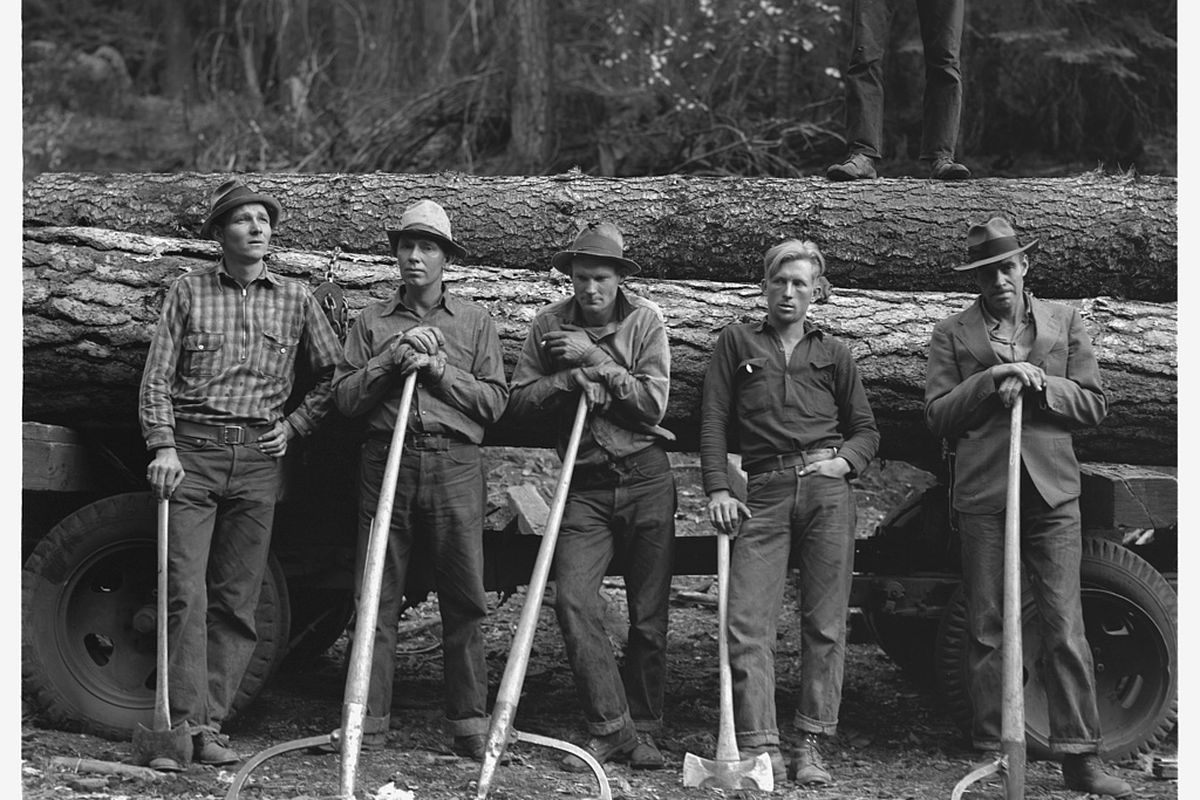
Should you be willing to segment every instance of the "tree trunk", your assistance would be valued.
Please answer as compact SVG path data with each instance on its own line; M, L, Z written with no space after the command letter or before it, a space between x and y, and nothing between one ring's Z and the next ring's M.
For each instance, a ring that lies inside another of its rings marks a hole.
M967 226L1001 212L1012 216L1021 241L1040 240L1026 284L1042 297L1120 297L1161 302L1176 300L1177 186L1176 179L1090 176L1062 179L986 179L949 183L910 178L833 184L821 179L774 179L661 177L600 179L573 173L548 177L477 177L459 174L374 174L356 175L255 174L245 176L248 184L279 197L286 212L274 242L283 247L385 254L385 226L397 222L406 204L425 197L445 205L456 233L470 253L466 262L504 268L546 269L552 254L568 245L581 223L607 217L624 231L629 255L652 277L758 282L765 249L787 237L813 238L826 254L834 286L912 291L973 290L970 275L948 270L965 261ZM202 221L211 189L223 176L191 173L90 175L45 172L25 186L25 224L92 225L144 234L194 236Z
M24 419L98 428L136 425L136 397L147 348L167 286L174 277L218 257L216 243L140 236L106 230L41 228L24 231ZM1079 431L1075 442L1086 460L1175 464L1177 424L1176 305L1094 298L1066 301L1080 308L1094 341L1110 403L1110 415L1099 429ZM920 293L839 289L828 303L812 307L811 319L848 344L855 356L883 436L881 455L931 467L938 459L938 444L922 424L923 387L928 343L934 323L970 303L972 295L957 293ZM630 289L657 302L665 313L672 350L672 388L666 425L679 435L679 449L696 449L702 380L717 334L726 324L762 317L761 293L756 285L689 281L630 280ZM510 376L534 313L541 305L570 293L569 279L557 273L503 268L451 266L446 274L453 290L486 306L493 314L504 349L507 372ZM387 296L397 284L393 263L379 256L343 256L333 274L346 291L352 319L369 302ZM280 250L270 260L278 273L319 282L329 265L327 254ZM489 432L489 444L549 445L545 432L504 423Z
M512 103L510 151L517 172L528 174L539 174L545 170L548 156L549 103L551 82L548 13L545 0L514 0L512 24L516 40L514 80L511 90Z

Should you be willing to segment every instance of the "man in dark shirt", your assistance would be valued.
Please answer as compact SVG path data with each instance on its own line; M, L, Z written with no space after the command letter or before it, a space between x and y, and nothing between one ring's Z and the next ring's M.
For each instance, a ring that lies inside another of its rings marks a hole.
M187 273L170 286L151 345L141 385L139 404L142 431L153 458L146 475L157 497L171 499L168 571L171 723L188 725L194 733L194 757L203 764L227 764L240 760L220 731L256 646L255 611L265 572L283 456L291 439L311 433L330 406L330 378L342 348L306 284L270 273L264 260L282 209L278 201L233 179L222 183L214 192L200 235L217 239L223 250L219 263ZM294 383L296 358L302 353L317 381L298 407L285 417L282 410Z
M845 345L829 337L805 319L826 267L814 243L789 239L765 253L763 290L768 305L765 321L727 326L720 334L704 382L700 439L703 480L710 519L721 535L732 536L728 608L729 653L733 677L736 737L743 758L769 752L777 786L787 780L776 716L773 654L789 559L799 566L802 662L800 700L794 723L805 735L794 757L795 781L804 786L830 782L818 750L817 736L834 734L838 722L854 549L855 504L848 478L864 470L878 447L879 435L854 361ZM727 468L727 436L732 423L741 446L742 466L748 476L745 504L731 494Z
M652 736L662 725L666 668L667 622L674 542L675 483L662 442L675 437L659 425L665 414L669 387L669 348L661 312L655 304L620 288L625 277L641 270L637 263L623 256L623 237L614 224L602 222L582 230L569 249L553 256L552 266L571 277L575 295L544 307L535 318L513 376L509 412L516 417L557 419L560 457L564 454L579 391L586 393L590 412L579 448L553 565L557 616L591 736L586 748L598 762L627 758L634 768L660 768L665 762ZM623 675L618 669L604 623L603 577L613 560L622 566L629 609L629 632ZM571 754L562 761L565 770L587 771L586 763Z
M365 416L367 436L361 452L357 573L360 581L405 377L416 370L418 382L411 406L397 483L381 588L362 746L381 747L389 730L398 618L405 591L405 578L413 547L419 540L431 557L443 629L445 712L454 752L481 762L488 728L486 665L481 624L488 611L483 583L483 528L485 484L479 447L486 426L500 418L508 397L499 338L487 310L450 292L443 284L444 269L451 258L465 256L465 249L453 239L449 219L440 204L422 199L405 210L398 230L387 231L403 284L392 297L364 308L347 336L344 357L334 373L333 386L337 407L348 417Z

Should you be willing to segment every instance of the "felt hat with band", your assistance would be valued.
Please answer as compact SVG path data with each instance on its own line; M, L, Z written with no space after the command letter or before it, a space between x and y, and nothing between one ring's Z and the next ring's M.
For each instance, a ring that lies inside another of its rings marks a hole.
M395 255L400 238L405 235L421 238L435 239L446 251L459 258L466 256L467 250L453 239L450 221L443 207L431 200L422 199L409 206L402 215L398 229L387 230L391 254Z
M985 223L972 225L969 229L967 235L968 255L969 263L952 268L957 271L963 271L994 263L1034 248L1038 245L1039 240L1035 240L1023 246L1019 244L1011 224L1005 218L996 216L990 219Z
M552 266L565 274L571 274L571 262L575 256L590 256L614 262L625 276L639 273L641 269L637 263L623 256L623 236L617 227L609 222L590 223L578 233L570 248L555 254L551 260Z
M201 238L211 238L214 225L223 214L239 206L254 203L260 203L266 207L272 228L275 228L282 213L282 206L273 196L255 191L237 178L231 178L220 184L211 194L209 210L200 230Z

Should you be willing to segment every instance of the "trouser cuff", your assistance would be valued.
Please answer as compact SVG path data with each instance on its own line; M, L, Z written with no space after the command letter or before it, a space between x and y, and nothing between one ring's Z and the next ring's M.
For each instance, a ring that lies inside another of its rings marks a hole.
M627 726L632 726L634 723L627 709L622 716L614 720L609 720L597 722L591 721L586 722L589 734L593 736L603 736L611 734L623 729Z
M662 730L662 718L658 719L644 720L633 720L633 725L638 732L656 734Z
M363 734L387 733L390 728L390 715L378 716L364 715L362 727Z
M771 746L778 747L780 743L780 738L778 730L761 730L757 731L736 732L736 741L739 749L762 746Z
M828 721L821 721L796 713L793 720L793 724L796 729L803 732L831 736L836 735L838 720Z
M1049 749L1052 754L1070 755L1099 753L1099 742L1086 740L1056 740L1052 739L1049 743Z
M489 733L490 719L485 716L453 720L446 718L443 722L448 733L455 737L468 736Z

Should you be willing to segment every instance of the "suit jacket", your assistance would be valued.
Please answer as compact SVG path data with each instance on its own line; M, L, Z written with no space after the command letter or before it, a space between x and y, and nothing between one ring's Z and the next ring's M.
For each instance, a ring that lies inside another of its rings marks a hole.
M970 513L1002 513L1005 508L1010 411L1004 407L988 369L1000 362L991 345L982 312L981 297L967 309L938 323L933 331L927 371L924 412L926 423L933 433L955 445L954 509ZM1052 508L1079 496L1080 489L1079 469L1070 434L1071 426L1095 426L1106 416L1107 404L1091 342L1077 309L1028 296L1037 334L1027 361L1044 369L1047 383L1043 392L1025 395L1020 458L1043 498Z

